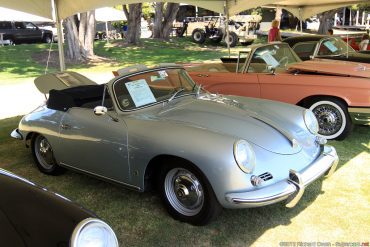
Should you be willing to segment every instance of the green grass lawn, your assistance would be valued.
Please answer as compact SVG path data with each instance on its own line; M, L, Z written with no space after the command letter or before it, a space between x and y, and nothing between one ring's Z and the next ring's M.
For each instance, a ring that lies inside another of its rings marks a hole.
M150 39L142 39L140 45L136 46L128 46L124 44L122 40L113 41L109 44L104 41L95 41L94 51L97 56L105 58L105 60L86 64L67 64L67 69L78 72L91 71L97 72L102 71L110 71L135 64L140 64L153 65L161 63L172 63L177 62L181 63L198 62L217 60L221 57L228 54L226 47L220 45L216 45L210 41L202 45L197 45L192 42L190 37L184 38L174 38L167 42ZM20 44L22 45L0 47L0 84L11 84L21 82L23 78L35 77L45 73L46 59L50 45L46 44ZM56 62L58 61L57 52L57 44L52 44L52 53ZM59 65L53 62L47 72L53 72L58 71ZM232 49L232 51L235 55L240 50L245 49L242 45ZM44 59L42 61L35 58L41 55ZM264 40L258 39L256 43Z
M20 117L0 120L0 167L25 177L73 200L94 211L114 228L120 242L124 246L180 246L197 245L206 246L213 245L222 246L226 245L237 246L278 246L281 241L334 242L369 242L370 218L369 194L370 160L370 127L356 126L353 132L346 141L339 142L333 141L329 143L336 147L341 160L338 169L332 176L321 181L316 181L307 188L302 199L294 209L286 209L282 203L261 208L238 210L226 210L212 223L203 227L197 227L175 221L167 214L158 197L155 193L138 193L70 171L57 177L45 175L39 172L33 162L30 150L25 148L22 142L10 138L9 134L17 125Z

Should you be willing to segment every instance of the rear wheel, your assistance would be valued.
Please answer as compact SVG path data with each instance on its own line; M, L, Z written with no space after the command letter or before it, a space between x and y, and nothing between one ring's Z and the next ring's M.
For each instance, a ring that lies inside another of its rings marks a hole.
M46 35L44 38L44 42L49 44L53 42L53 40L51 36L50 35Z
M229 34L229 38L227 41L227 34L225 34L225 43L228 44L229 42L230 46L230 47L234 47L236 46L238 41L238 37L236 33L234 32L230 32Z
M196 29L192 32L192 36L193 42L200 44L203 44L205 42L206 36L204 30L198 28Z
M31 145L33 157L39 170L44 173L51 175L56 175L61 173L64 169L58 165L57 164L54 157L53 150L50 144L46 138L41 135L37 135L32 138Z
M352 127L352 123L350 117L348 113L347 106L341 101L337 99L328 97L326 98L318 98L313 100L309 102L308 107L315 115L318 121L319 125L319 135L327 139L331 139L342 140L351 132Z
M219 214L222 209L215 196L212 187L202 173L189 164L184 163L180 165L175 164L171 165L166 165L164 169L162 169L159 181L161 194L164 203L170 215L175 219L195 225L205 225L216 216Z

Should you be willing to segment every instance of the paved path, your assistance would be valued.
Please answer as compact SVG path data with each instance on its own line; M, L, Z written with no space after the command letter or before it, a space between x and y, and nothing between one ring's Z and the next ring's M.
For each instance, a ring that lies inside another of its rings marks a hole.
M28 113L35 109L45 101L45 96L38 91L33 82L35 78L27 78L18 83L11 85L0 85L0 119L3 119L20 115L23 115ZM99 83L108 82L113 76L111 72L93 73L80 73Z

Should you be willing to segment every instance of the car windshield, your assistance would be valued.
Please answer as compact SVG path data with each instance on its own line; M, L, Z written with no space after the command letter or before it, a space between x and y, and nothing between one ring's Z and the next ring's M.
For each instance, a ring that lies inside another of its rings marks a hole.
M342 40L339 38L331 37L325 39L321 41L319 49L317 55L320 56L337 56L345 54L348 52L355 52L352 47Z
M120 108L125 111L132 110L154 104L165 101L169 101L177 97L192 93L196 93L196 85L192 80L184 69L176 68L172 69L157 69L122 78L115 82L113 86L114 93Z
M300 59L293 52L290 47L286 44L270 44L272 45L263 46L256 49L250 61L248 68L248 72L255 72L259 73L264 72L269 72L273 69L278 70L285 70L289 64L300 62Z

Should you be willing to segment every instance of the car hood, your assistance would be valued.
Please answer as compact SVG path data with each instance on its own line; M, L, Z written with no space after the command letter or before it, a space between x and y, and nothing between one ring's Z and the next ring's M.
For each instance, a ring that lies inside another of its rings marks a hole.
M77 224L83 220L90 217L95 217L95 215L80 206L57 194L48 191L47 189L40 187L29 181L0 168L0 195L2 199L0 202L0 230L2 243L12 243L11 246L68 246L73 231Z
M175 103L170 102L168 106L164 108L156 114L156 117L163 121L176 121L177 123L191 125L195 127L207 129L216 132L232 136L236 139L244 139L269 151L281 154L293 154L299 152L301 148L297 141L301 138L304 131L294 123L289 121L289 113L294 112L295 118L297 115L302 119L301 114L297 114L297 110L302 112L300 108L294 106L281 103L264 100L243 98L244 102L227 97L220 95L208 94L204 94L197 98L188 97ZM269 104L271 105L276 104L282 106L288 115L284 116L284 112L277 113L264 106ZM268 103L261 106L258 104L262 102Z
M75 72L67 71L69 72L60 72L47 74L37 77L34 81L34 83L37 88L40 92L44 94L48 94L50 90L54 89L59 90L65 89L67 88L85 85L96 85L97 83L93 81L82 75Z
M346 76L359 77L366 78L370 78L370 64L366 63L351 62L335 60L323 59L313 59L315 60L310 60L293 64L288 67L288 70L293 71L299 70L300 71L313 73L333 75Z

